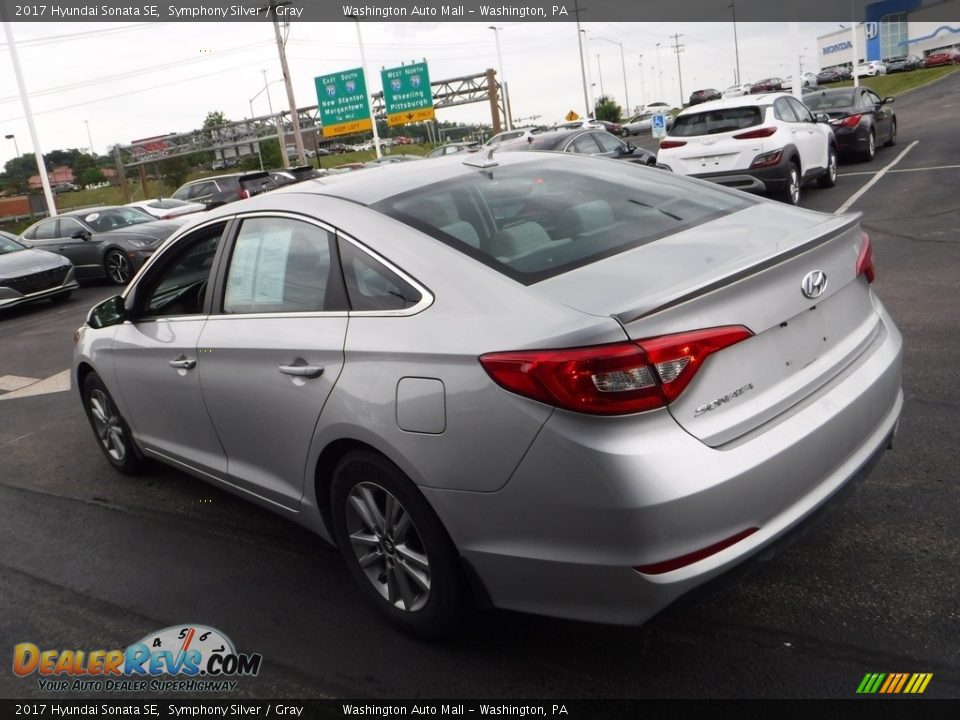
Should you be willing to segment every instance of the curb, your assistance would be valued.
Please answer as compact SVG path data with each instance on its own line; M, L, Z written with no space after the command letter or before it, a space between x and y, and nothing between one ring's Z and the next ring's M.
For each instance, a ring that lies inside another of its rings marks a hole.
M894 97L900 97L920 89L925 88L938 83L950 77L955 73L960 71L960 70L954 69L954 70L934 79L919 85L906 89Z

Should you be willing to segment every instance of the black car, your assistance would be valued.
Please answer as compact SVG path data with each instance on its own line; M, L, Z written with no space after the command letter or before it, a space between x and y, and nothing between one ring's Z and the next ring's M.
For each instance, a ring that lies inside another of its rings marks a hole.
M479 150L481 146L480 142L472 141L450 143L436 147L424 156L429 159L450 155L462 152L475 152Z
M896 143L897 125L896 115L890 105L895 100L891 96L882 99L867 87L861 86L857 88L841 88L817 91L804 96L803 101L815 115L826 115L834 131L838 152L857 155L864 160L870 160L874 157L878 142L890 147Z
M853 77L851 73L847 68L838 67L824 70L817 74L816 79L818 85L822 85L849 80Z
M126 284L158 247L186 221L186 217L160 221L137 208L124 206L92 208L73 212L42 220L29 227L18 240L29 247L51 251L67 257L73 263L77 279L105 278L118 285Z
M753 84L750 89L750 94L755 94L781 91L783 86L783 80L780 78L768 78L759 81Z
M722 93L715 89L701 89L693 92L690 96L689 105L694 105L713 100L718 100L722 98Z
M202 203L210 208L216 207L234 201L251 197L279 187L267 172L259 172L236 173L203 178L185 183L173 195L173 199Z
M923 60L917 56L902 56L893 58L884 61L887 70L887 74L911 71L923 67Z
M49 252L29 248L18 242L13 235L0 230L0 309L39 299L48 298L54 301L66 300L78 285L74 275L72 263L65 257Z
M651 166L656 165L656 155L646 150L635 146L631 143L625 143L605 130L587 129L580 128L571 130L556 130L548 131L526 138L522 138L501 144L499 150L504 152L529 150L565 152L619 159Z

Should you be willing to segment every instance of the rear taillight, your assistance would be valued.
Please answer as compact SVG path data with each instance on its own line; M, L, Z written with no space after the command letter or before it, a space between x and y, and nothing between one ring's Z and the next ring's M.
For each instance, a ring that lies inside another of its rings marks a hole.
M840 126L850 128L858 126L861 120L861 114L855 114L849 116L845 118L840 122Z
M667 149L672 148L681 147L687 144L686 141L670 140L665 139L660 141L659 148L662 149Z
M238 191L238 195L239 199L246 199L250 197L251 197L250 193L247 189L241 189Z
M569 349L521 351L485 354L478 359L492 379L507 390L538 401L572 411L598 415L616 415L633 413L664 407L681 394L709 355L752 336L747 328L740 326L726 326L652 338L638 341Z
M861 245L856 264L856 276L864 275L868 283L872 283L875 278L875 267L873 261L872 247L870 239L867 233L861 232Z
M737 134L733 136L733 139L755 139L769 137L776 133L777 129L776 127L766 127Z

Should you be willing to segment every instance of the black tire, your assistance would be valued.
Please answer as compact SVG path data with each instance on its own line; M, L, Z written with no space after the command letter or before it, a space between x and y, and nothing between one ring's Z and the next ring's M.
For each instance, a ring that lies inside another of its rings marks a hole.
M897 122L894 117L891 124L891 131L889 140L885 144L886 147L890 147L896 145L897 133Z
M869 132L867 149L861 153L861 159L866 162L872 161L874 159L876 152L876 141L875 132L872 127Z
M100 378L95 372L90 372L84 379L82 390L83 405L99 447L110 464L121 473L129 475L139 474L146 462L133 442L128 425L122 417L112 397Z
M393 463L373 451L353 451L343 457L334 470L331 491L331 512L334 536L350 572L364 593L394 625L413 636L425 639L439 639L457 633L472 606L472 599L461 568L457 551L438 518L417 488ZM370 515L371 504L380 513L374 517Z
M786 203L795 206L799 206L801 194L801 179L799 166L795 160L791 160L788 164L787 168L786 183L784 188L780 194L780 199Z
M111 249L106 254L104 258L104 269L106 277L113 284L122 286L127 284L133 275L131 261L124 252L118 249Z
M831 145L828 151L828 165L826 170L822 173L818 179L818 186L825 189L835 187L838 175L838 160L836 148Z

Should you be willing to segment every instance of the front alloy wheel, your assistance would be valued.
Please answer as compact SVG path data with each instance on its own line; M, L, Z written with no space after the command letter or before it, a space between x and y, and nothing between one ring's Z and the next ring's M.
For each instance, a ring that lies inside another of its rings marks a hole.
M131 275L131 265L129 260L123 252L118 250L111 250L107 255L105 261L105 268L108 279L115 284L120 285L126 285L130 279Z

